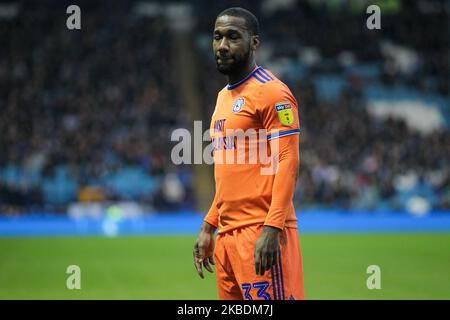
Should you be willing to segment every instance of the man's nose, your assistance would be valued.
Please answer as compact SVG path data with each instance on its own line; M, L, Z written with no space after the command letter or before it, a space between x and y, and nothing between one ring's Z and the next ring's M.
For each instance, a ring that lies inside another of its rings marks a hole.
M229 51L229 45L227 39L224 37L223 37L219 44L219 45L218 49L220 53L224 53Z

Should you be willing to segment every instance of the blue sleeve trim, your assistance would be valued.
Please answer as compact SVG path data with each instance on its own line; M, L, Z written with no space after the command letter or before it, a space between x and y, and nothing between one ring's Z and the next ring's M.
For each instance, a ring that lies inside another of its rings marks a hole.
M293 129L288 131L280 132L268 135L267 138L269 140L275 139L278 138L285 136L296 134L300 134L301 132L301 130L299 129Z

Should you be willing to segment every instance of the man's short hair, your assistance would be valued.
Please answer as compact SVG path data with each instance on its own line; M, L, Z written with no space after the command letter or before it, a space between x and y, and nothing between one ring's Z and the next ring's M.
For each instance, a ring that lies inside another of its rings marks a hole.
M259 35L259 24L258 20L254 14L247 10L243 8L239 7L234 7L226 9L220 13L219 14L216 19L220 18L219 17L227 15L230 16L243 18L245 20L246 26L250 32L254 35Z

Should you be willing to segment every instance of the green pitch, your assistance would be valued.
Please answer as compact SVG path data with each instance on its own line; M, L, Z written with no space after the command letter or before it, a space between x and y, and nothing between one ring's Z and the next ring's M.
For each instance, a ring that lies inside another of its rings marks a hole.
M109 238L94 237L70 238L0 238L0 299L217 299L214 275L207 273L206 279L202 280L196 274L192 260L192 248L195 236L150 236ZM306 298L311 299L450 299L450 234L352 234L338 235L307 234L301 236L304 263ZM81 269L81 290L67 290L66 285L67 276L66 270L69 265L78 265ZM366 286L367 275L366 270L369 265L378 265L381 269L381 290L368 290Z

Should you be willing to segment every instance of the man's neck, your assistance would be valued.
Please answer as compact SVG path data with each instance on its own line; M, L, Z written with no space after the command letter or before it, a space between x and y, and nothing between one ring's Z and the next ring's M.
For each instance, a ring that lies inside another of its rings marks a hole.
M243 68L242 72L236 74L230 75L228 75L228 83L229 85L233 85L239 82L244 79L253 71L256 66L256 64L254 60L252 63L248 64L246 68Z

